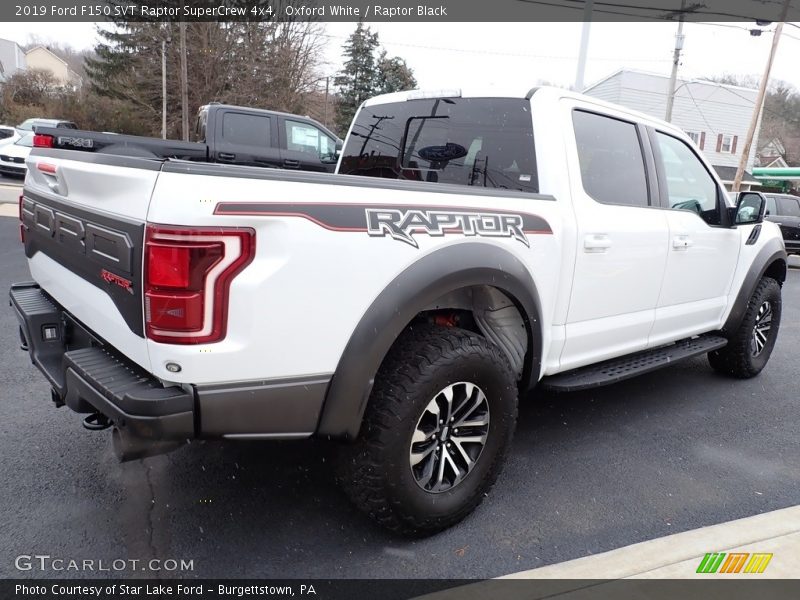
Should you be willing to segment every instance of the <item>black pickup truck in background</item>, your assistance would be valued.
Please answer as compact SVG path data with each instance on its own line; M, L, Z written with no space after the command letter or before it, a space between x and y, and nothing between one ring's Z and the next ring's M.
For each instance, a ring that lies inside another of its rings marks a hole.
M34 146L148 158L174 158L193 161L325 172L334 172L342 141L320 123L308 117L258 109L211 103L199 108L193 142L89 131L36 127Z

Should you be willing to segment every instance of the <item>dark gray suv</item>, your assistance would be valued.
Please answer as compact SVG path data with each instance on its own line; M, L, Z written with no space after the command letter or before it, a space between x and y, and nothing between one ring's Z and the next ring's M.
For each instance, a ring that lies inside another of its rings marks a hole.
M784 241L787 253L790 254L800 255L800 198L792 195L784 194L765 194L767 201L766 219L775 223L780 227Z

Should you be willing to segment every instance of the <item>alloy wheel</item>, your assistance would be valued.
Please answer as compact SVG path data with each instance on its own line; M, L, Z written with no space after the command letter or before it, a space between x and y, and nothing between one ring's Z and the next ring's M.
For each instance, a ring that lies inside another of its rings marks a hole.
M763 351L767 343L772 325L772 307L770 302L764 302L759 309L757 314L750 341L750 350L753 357L759 356Z
M488 401L483 391L473 383L460 382L451 384L436 394L426 407L418 421L412 437L409 454L410 467L416 482L422 489L432 493L448 491L461 483L476 465L488 437L490 417Z

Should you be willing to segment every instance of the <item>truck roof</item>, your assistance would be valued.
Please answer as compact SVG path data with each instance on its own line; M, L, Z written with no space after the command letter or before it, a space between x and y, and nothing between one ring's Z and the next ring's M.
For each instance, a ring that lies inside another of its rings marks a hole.
M309 115L302 115L260 108L226 104L215 102L210 102L199 107L198 111L211 108L218 109L233 109L248 112L268 114L290 118L302 118L313 122L339 139L330 129Z

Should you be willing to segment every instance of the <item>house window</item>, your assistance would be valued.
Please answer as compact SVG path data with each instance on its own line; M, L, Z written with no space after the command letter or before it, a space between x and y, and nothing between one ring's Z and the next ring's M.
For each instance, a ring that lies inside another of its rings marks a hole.
M688 132L686 132L688 136L695 144L699 146L700 142L700 133L687 131Z
M736 154L738 136L727 134L719 134L717 142L717 152L725 154Z

